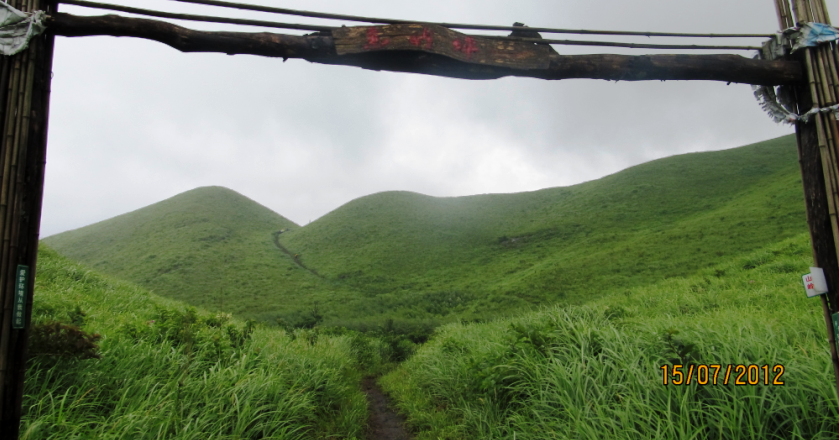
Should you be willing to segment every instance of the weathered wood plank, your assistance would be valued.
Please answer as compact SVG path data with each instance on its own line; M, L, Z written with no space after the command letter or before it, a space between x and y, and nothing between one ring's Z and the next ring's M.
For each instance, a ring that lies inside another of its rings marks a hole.
M442 55L463 62L518 69L547 69L550 65L550 51L549 46L498 38L493 39L463 34L441 26L424 24L398 24L382 26L341 27L332 31L337 55L341 55L383 51L418 51Z
M55 13L48 22L48 31L56 35L74 37L101 35L144 38L161 42L183 52L214 52L288 58L301 58L315 63L356 66L366 69L416 73L467 79L495 79L507 76L529 77L550 80L585 78L624 81L659 80L705 80L764 85L776 85L797 82L803 79L802 64L789 60L762 61L735 55L650 55L634 56L603 54L587 55L550 55L548 68L524 69L466 62L448 56L420 51L372 51L338 55L333 35L324 33L305 36L286 35L273 33L211 32L193 30L162 21L113 15L80 17L68 14Z

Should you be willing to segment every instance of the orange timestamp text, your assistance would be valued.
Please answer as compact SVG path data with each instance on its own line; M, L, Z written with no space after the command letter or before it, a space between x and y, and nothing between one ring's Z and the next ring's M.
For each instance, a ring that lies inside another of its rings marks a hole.
M661 368L663 372L663 385L689 385L693 383L701 385L727 385L731 382L735 385L785 385L782 377L786 368L782 365L759 365L731 364L724 367L719 364L701 364L677 365L663 365Z

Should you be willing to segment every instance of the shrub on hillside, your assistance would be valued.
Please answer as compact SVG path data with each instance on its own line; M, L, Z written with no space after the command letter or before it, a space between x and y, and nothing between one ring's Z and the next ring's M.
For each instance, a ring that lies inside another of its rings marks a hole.
M154 319L142 323L136 322L121 325L121 332L137 342L146 341L157 343L167 342L175 348L184 347L190 351L196 346L207 344L213 347L216 360L229 359L231 353L235 350L243 350L250 339L257 324L255 320L248 320L242 328L231 322L231 315L222 313L205 317L200 316L195 308L190 307L183 311L167 307L155 306Z
M99 334L91 334L84 331L77 326L64 324L57 321L49 321L49 322L33 325L31 331L29 339L29 357L53 358L54 360L63 359L82 359L101 358L97 342L102 338Z
M234 348L242 348L250 338L256 326L257 322L251 319L246 321L245 325L240 331L234 324L228 324L225 330L229 338L231 343Z

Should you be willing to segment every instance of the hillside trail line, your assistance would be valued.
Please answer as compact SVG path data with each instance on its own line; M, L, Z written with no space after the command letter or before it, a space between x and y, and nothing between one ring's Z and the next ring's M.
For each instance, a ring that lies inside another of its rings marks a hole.
M363 379L362 384L362 390L367 398L370 413L368 423L368 429L367 440L412 440L412 438L405 429L405 418L387 406L389 400L376 383L376 378L371 376Z
M279 242L279 237L283 231L277 231L272 234L274 239L274 243L281 251L289 256L295 264L319 278L326 280L326 278L321 275L315 270L308 267L301 262L298 255L292 253L285 247Z

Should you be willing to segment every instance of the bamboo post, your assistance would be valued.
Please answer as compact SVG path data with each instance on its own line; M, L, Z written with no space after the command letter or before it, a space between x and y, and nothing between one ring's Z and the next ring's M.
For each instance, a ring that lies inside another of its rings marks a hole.
M42 201L51 72L54 35L42 35L32 40L26 50L11 57L0 57L0 238L0 303L2 310L0 317L0 439L18 439L26 362L26 346L30 325ZM13 299L17 282L16 271L18 264L30 267L26 287L24 329L12 329ZM56 12L56 4L49 0L9 0L9 5L26 12L41 10Z
M807 215L813 250L814 265L823 268L831 291L821 296L821 300L834 372L836 396L839 400L839 357L831 315L839 311L839 256L839 218L836 211L839 206L839 126L833 114L819 112L806 123L799 121L795 123ZM839 57L836 45L832 43L802 50L803 54L796 54L806 70L807 83L798 83L796 90L798 113L803 114L815 107L822 108L836 104L839 100L839 69L836 62ZM775 6L782 29L809 22L830 24L824 0L776 0Z
M775 0L775 4L776 10L779 20L780 29L782 30L794 26L790 10L789 4L787 0Z

